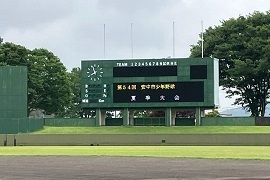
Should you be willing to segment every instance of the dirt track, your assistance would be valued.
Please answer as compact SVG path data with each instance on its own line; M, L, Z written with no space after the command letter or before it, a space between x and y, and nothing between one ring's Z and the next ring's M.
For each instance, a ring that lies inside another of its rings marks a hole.
M167 179L171 180L176 179L270 179L270 161L231 160L216 160L194 159L172 158L153 158L121 157L88 157L50 156L46 157L30 156L0 156L0 179L121 179L125 180L138 179Z

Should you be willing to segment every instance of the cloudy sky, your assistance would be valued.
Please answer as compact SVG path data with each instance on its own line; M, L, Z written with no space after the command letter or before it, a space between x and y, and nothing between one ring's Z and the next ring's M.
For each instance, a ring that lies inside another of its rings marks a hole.
M133 54L133 58L161 58L173 56L173 22L175 22L175 57L188 57L190 53L190 45L195 44L199 39L199 34L201 31L201 21L204 21L204 28L211 26L219 25L220 21L241 15L247 15L255 11L259 11L264 12L270 9L270 0L1 0L0 5L0 36L3 37L5 42L11 42L22 45L30 49L39 48L45 48L51 51L60 58L69 71L74 67L80 67L80 61L84 59L104 59L104 23L106 27L105 34L105 59L126 59L132 57L131 44L131 22L132 24ZM224 92L220 92L220 99L222 103L221 109L229 107L233 100L224 99Z

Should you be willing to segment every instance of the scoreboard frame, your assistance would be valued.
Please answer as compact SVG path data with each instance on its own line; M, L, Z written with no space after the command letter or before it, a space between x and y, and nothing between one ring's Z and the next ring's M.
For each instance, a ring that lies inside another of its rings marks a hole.
M167 107L178 108L194 108L198 107L206 109L216 108L219 104L219 70L218 59L212 58L170 58L168 59L135 59L113 60L83 60L81 63L81 107L84 109L107 108L105 109L126 108L163 108Z

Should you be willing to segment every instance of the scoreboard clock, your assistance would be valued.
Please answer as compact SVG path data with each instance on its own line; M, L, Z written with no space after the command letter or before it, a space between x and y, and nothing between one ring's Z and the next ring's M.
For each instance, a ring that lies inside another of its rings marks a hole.
M213 108L219 104L218 99L219 84L218 79L218 60L211 58L174 58L172 59L144 59L112 60L83 60L81 70L81 90L82 108L120 108L125 107L129 108L158 107L200 107Z
M87 75L88 73L87 77L90 78L91 81L96 81L100 80L103 76L103 68L96 64L92 64L94 65L89 65L91 66L87 68Z

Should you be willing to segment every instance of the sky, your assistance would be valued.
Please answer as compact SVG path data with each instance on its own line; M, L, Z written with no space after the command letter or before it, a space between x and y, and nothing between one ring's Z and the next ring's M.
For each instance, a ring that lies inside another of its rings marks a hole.
M190 46L196 44L202 29L202 20L203 22L203 29L220 25L222 21L231 18L236 18L240 15L247 15L256 11L265 12L269 10L270 6L270 0L19 0L1 0L0 5L0 36L4 38L4 42L12 42L24 46L29 49L40 48L45 48L52 52L59 57L61 61L69 71L75 67L80 67L81 60L102 59L128 59L132 58L132 53L134 59L141 58L164 58L169 57L184 58L190 56ZM233 99L225 98L225 92L220 90L220 95L221 109L226 109L232 107ZM104 24L105 26L105 49L104 46ZM173 46L175 48L175 56L173 56ZM173 37L173 22L175 32ZM173 45L173 38L176 44Z

